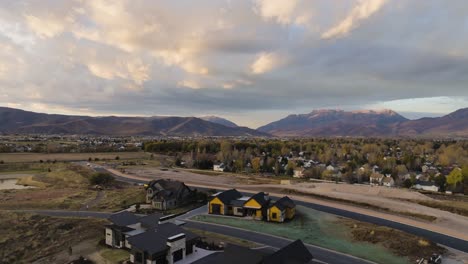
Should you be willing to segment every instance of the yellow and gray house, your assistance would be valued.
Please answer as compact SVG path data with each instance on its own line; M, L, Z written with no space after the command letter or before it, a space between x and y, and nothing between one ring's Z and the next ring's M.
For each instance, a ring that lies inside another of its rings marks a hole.
M238 216L242 217L247 216L257 220L264 220L276 222L283 222L294 218L295 214L295 204L287 195L271 205L271 200L268 194L263 192L259 192L251 197L244 196L234 188L226 191L217 193L213 195L208 203L208 213L211 214Z
M290 197L285 196L269 206L267 216L267 221L274 222L284 222L284 221L293 219L295 215L296 207L294 201L289 198Z

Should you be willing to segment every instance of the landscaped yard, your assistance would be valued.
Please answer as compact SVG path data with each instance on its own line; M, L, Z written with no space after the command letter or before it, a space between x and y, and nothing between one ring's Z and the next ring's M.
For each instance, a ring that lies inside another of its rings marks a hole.
M262 231L260 232L292 239L300 239L306 243L311 244L345 253L380 263L410 263L410 259L414 259L418 256L399 256L393 249L384 247L389 245L380 241L373 241L367 238L355 237L359 233L353 231L354 228L363 227L358 230L360 230L365 227L372 238L376 232L384 232L376 226L366 224L361 226L360 222L352 221L354 224L350 226L351 220L345 219L303 207L298 206L298 213L293 221L286 223L271 223L231 217L226 217L207 215L196 216L193 220L226 225L254 231ZM418 244L418 238L414 237L416 242L415 247L425 247L424 243ZM384 234L398 234L390 232ZM393 239L389 235L388 240ZM394 232L404 233L393 230ZM375 230L369 230L375 227Z

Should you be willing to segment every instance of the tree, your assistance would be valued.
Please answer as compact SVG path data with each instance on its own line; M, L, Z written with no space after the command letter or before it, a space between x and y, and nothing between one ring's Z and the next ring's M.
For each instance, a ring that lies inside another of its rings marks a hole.
M409 179L405 179L403 182L403 187L407 188L411 188L412 184L412 181Z
M261 164L260 159L259 157L255 157L257 158L253 158L251 162L252 166L252 169L254 173L259 173L260 171Z
M115 181L113 180L115 180L113 176L107 173L103 173L100 172L96 173L95 173L89 178L90 184L95 185L109 185Z
M439 189L441 192L445 192L446 188L446 177L442 175L438 175L440 176L435 177L434 181L437 186L439 186Z
M456 186L457 184L462 182L463 180L462 170L458 168L454 168L451 173L448 175L446 180L447 184L451 185L452 186Z

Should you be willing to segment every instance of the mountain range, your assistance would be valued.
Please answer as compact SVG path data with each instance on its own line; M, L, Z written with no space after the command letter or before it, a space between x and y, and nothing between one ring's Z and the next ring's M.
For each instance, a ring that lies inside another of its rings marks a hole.
M143 135L166 136L268 136L268 134L244 127L229 127L224 125L194 117L165 117L161 116L147 117L120 117L112 116L102 117L76 116L49 114L38 113L9 108L0 107L0 133L35 134L83 134L106 135Z
M379 111L369 110L354 111L332 110L315 110L308 114L290 115L284 118L261 127L256 130L277 136L290 137L335 136L366 137L468 137L468 108L464 108L447 115L441 117L429 118L423 118L415 120L410 120L391 110L383 110Z
M368 110L354 111L332 110L315 110L308 114L302 114L290 115L284 118L261 127L256 130L245 127L240 127L226 119L214 116L207 116L199 118L193 117L162 116L144 117L123 117L111 116L101 117L77 116L37 113L12 108L0 107L0 133L17 134L83 134L106 135L141 135L164 136L244 136L263 137L267 136L290 137L428 137L446 138L453 137L468 137L468 108L460 109L443 117L425 118L410 120L391 110Z

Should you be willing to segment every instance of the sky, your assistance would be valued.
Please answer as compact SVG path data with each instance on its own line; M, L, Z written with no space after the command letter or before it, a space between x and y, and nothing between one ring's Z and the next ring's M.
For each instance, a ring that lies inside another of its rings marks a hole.
M349 110L390 108L410 118L442 115L468 106L468 6L465 0L184 0L158 1L126 0L68 0L14 1L2 0L0 4L0 105L47 113L141 116L164 115L192 116L215 115L227 118L239 124L255 128L291 114L307 113L315 109L327 108Z

